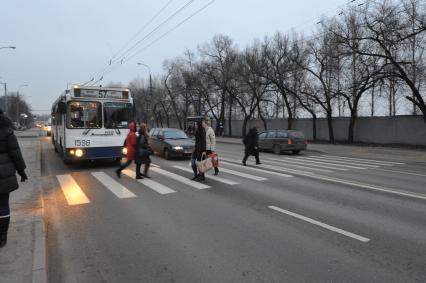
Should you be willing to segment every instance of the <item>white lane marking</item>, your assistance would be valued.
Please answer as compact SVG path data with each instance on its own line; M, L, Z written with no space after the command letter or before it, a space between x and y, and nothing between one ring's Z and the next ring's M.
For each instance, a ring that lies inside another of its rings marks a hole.
M143 179L138 179L137 181L142 184L155 191L158 193L162 194L166 194L175 193L176 191L155 181L145 178ZM131 178L135 179L135 172L131 170L127 169L122 171L123 173Z
M343 158L335 157L330 157L326 155L321 155L316 158L319 158L333 161L350 162L354 162L351 164L358 164L363 165L368 164L366 165L381 166L392 166L396 164L383 163L378 161L370 161L356 160L352 160Z
M98 180L108 189L119 198L133 198L137 196L125 187L105 173L103 172L92 172L91 175L92 175Z
M155 167L159 168L160 166L156 164L152 163L150 165L154 167Z
M305 165L302 165L290 164L284 161L278 162L279 161L274 161L267 159L262 158L262 163L271 163L275 165L280 165L280 168L286 168L287 166L292 167L301 168L309 170L322 172L327 173L331 173L334 171L324 169L309 167Z
M293 160L286 160L274 158L269 158L266 160L273 160L282 162L295 163L300 165L301 164L302 164L307 167L317 167L330 169L340 171L348 171L349 169L340 168L326 165L314 164L310 164L312 163L308 161L304 161L300 160L301 161Z
M426 195L423 195L415 193L397 190L369 184L364 183L360 183L352 181L349 181L341 179L328 177L317 175L312 175L310 177L322 180L349 185L357 187L364 188L376 191L384 192L403 196L426 200Z
M373 169L375 170L389 172L403 174L411 175L416 176L426 177L426 175L424 174L415 173L403 171L394 170L382 169Z
M278 172L270 171L262 169L252 167L244 166L240 164L239 164L230 163L235 161L228 159L223 159L222 157L221 161L222 163L227 165L230 166L238 167L242 169L243 168L249 170L260 172L272 175L274 175L287 178L292 177L293 177L292 175L279 173ZM288 171L284 171L281 169L276 169L277 171L286 172ZM266 169L265 165L262 164L261 167L265 167ZM225 160L227 161L222 161ZM228 161L230 162L225 162Z
M77 205L81 204L90 203L90 201L86 195L71 175L67 174L65 175L58 175L56 176L60 184L62 190L69 205Z
M246 169L251 170L259 171L264 173L282 176L285 177L292 177L294 176L290 175L279 173L272 171L261 169L256 168L252 167L244 166L241 164L235 164L235 160L226 159L222 158L221 160L225 160L230 162L224 162L222 161L223 164L226 164L232 166ZM314 176L315 174L311 172L300 171L298 170L293 169L285 168L285 172L288 173L292 173L305 176ZM275 166L271 166L263 164L262 163L261 167L263 167L274 170L283 172L283 169Z
M224 168L223 167L219 170L222 172L223 172L234 175L245 178L257 181L262 181L269 180L266 178L257 176L248 174L233 170Z
M318 221L304 216L287 210L285 210L275 206L268 206L268 208L285 214L296 218L310 223L316 225L334 232L338 233L365 243L370 241L371 240L367 238L347 231Z
M306 172L297 170L289 169L285 170L293 174L312 178L331 182L343 184L361 188L393 194L408 197L426 200L426 195L397 190L395 189L382 187L374 185L364 183L360 183L353 181L349 181L342 179L319 175L311 172ZM226 162L226 164L236 166L243 167L242 165L238 164L233 164ZM270 166L272 170L279 170L273 168ZM245 167L243 168L247 168L256 169L250 167ZM264 169L265 173L270 172L265 170Z
M210 176L206 174L205 173L205 178L206 178L223 183L227 184L228 185L236 185L240 183L231 180L225 179L221 177L217 176ZM192 169L187 168L187 167L177 165L173 166L173 167L178 169L184 171L192 173L193 172ZM194 182L193 180L192 182Z
M380 167L379 165L363 164L352 161L346 161L342 160L330 159L319 157L303 157L303 159L307 159L317 161L331 162L339 164L351 165L367 167L372 168L376 168ZM299 157L295 157L295 159L299 159Z
M202 183L192 181L187 178L184 177L174 173L158 168L151 168L152 171L168 177L182 183L195 188L198 189L204 189L211 188L210 186Z
M288 160L303 162L307 162L317 164L323 164L328 165L335 166L338 168L342 167L346 168L355 169L367 169L364 167L359 167L355 166L338 164L330 162L313 161L308 158L303 157L291 158L286 157L283 159Z
M328 156L337 158L342 159L356 160L363 161L368 161L378 163L393 164L402 165L406 163L397 162L385 161L379 160L375 160L359 158L353 158L341 156L331 155L325 155L323 156Z

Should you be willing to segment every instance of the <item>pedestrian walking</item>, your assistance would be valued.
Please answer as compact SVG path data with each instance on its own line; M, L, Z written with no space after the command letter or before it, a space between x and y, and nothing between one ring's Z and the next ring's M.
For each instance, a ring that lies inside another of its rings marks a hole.
M205 179L204 173L198 171L196 163L198 161L200 161L206 158L206 133L201 121L198 121L195 125L195 145L193 153L191 159L191 166L193 170L194 174L194 177L190 180L200 181L204 181Z
M246 162L249 156L252 155L254 156L256 160L256 164L261 164L259 158L259 153L258 136L258 132L256 127L254 127L250 129L248 134L247 134L243 140L243 142L245 146L245 155L242 162L244 166L246 166Z
M7 236L10 220L10 214L9 197L10 193L19 187L16 175L17 171L21 178L21 182L24 182L28 179L25 170L26 166L21 153L17 139L13 132L13 127L12 123L8 117L7 118L0 108L0 248L6 245L7 241Z
M127 160L126 162L120 165L120 166L116 171L117 177L120 178L121 176L121 171L123 170L131 164L135 157L135 149L137 137L136 136L136 125L134 122L130 122L128 126L130 130L126 138L125 142L125 146L127 150L127 155L126 153Z
M148 176L148 172L151 162L150 155L152 154L152 150L148 143L149 135L147 129L147 125L144 123L142 123L138 132L136 147L135 164L136 162L136 179L151 178ZM144 172L145 173L141 174L141 169L142 163L144 166Z
M209 121L206 119L207 120L203 121L203 128L205 129L206 133L206 152L207 156L211 154L215 153L216 147L216 140L215 133L211 126L209 125ZM218 175L219 171L219 169L216 165L216 167L214 167L214 175Z

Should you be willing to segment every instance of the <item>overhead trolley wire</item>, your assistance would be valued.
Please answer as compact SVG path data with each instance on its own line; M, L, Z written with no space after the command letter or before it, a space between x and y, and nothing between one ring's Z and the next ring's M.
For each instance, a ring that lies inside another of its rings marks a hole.
M119 53L125 49L127 45L128 45L153 22L173 1L174 0L169 0L151 19L141 28L119 49L112 57L113 60Z
M202 11L215 2L217 0L212 0L189 16L164 33L153 41L143 47L134 53L128 56L128 58L124 61L126 62L133 58L141 52L147 49L170 33L175 30L183 24Z
M157 38L152 41L151 42L140 49L132 53L126 58L121 59L123 64L127 62L131 59L133 58L141 52L145 50L160 40L173 31L202 11L215 2L217 0L212 0L206 4L186 18L167 31ZM118 64L116 60L115 62L116 64L115 68L102 72L103 77L119 68L122 64ZM193 1L188 1L191 2Z
M154 34L166 24L170 21L196 0L189 0L189 1L184 4L184 5L171 15L165 20L157 26L150 32L141 39L134 44L129 48L120 56L116 59L113 61L116 62L121 61L121 59L126 58L124 57L139 45Z
M95 73L94 77L96 77L102 74L108 70L111 66L113 64L118 62L119 63L123 63L123 60L126 54L135 48L148 38L153 35L162 27L175 17L191 4L195 1L193 0L189 0L181 7L166 19L158 25L140 40L121 54L118 58L112 59L110 59L108 64L102 69L99 71ZM164 11L166 7L170 4L171 0L145 25L147 26L162 12ZM119 52L118 52L113 56L117 56ZM128 41L130 42L134 39L132 37L132 39ZM120 50L124 49L125 48L121 48Z

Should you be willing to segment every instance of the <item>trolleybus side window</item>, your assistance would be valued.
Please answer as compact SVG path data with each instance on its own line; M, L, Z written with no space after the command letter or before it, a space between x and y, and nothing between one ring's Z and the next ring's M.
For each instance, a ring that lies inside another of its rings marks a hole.
M97 102L77 101L72 101L68 103L67 124L67 128L102 128L102 108L101 103Z
M110 129L115 128L124 129L128 127L128 122L132 121L132 112L133 112L131 103L115 102L104 102L104 124L105 128Z

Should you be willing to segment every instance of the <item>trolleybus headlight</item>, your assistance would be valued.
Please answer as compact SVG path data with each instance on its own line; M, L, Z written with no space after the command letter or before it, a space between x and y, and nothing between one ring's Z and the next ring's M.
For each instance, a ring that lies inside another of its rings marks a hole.
M127 155L127 148L125 147L123 147L122 151L123 155Z
M75 152L75 156L78 157L82 157L83 155L83 150L81 149L77 149Z
M71 155L75 155L75 150L73 149L71 149L70 152Z

